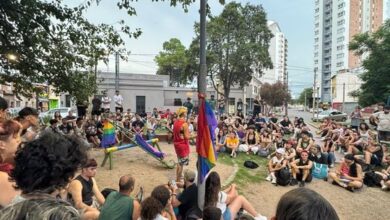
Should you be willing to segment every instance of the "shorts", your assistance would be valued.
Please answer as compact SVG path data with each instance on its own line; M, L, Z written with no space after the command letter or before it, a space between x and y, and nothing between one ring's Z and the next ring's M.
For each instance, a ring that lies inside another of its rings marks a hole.
M115 107L115 112L118 112L119 109L120 113L123 113L123 107Z
M185 156L187 157L178 157L178 164L181 166L188 166L189 164L189 156Z
M226 209L224 213L223 214L223 220L231 220L231 212L229 208L230 207L226 207Z
M302 181L303 175L303 170L300 169L300 172L296 174L296 178L298 181ZM311 173L309 173L305 181L306 182L310 183L312 181L312 177Z
M92 110L91 114L93 115L97 115L100 116L101 115L101 111L98 109L96 110Z

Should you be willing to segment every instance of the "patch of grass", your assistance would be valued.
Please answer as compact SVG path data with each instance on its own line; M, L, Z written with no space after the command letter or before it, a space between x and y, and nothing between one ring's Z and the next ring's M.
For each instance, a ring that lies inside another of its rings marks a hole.
M268 159L255 155L248 155L244 153L239 153L236 158L231 158L229 154L225 153L218 154L218 162L231 166L234 166L236 163L238 167L238 171L233 181L233 182L240 186L244 186L250 183L258 183L264 180L267 174L267 167ZM256 162L259 166L258 168L254 169L245 168L244 163L247 159Z

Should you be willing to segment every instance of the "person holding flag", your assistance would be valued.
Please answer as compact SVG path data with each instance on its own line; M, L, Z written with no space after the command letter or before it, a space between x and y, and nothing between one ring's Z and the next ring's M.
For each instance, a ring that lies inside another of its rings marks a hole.
M187 108L183 106L177 110L177 115L179 118L174 122L173 129L173 140L175 151L177 155L178 161L176 172L176 181L178 185L178 186L182 186L184 184L183 179L183 167L188 165L189 163L190 144L189 146L190 133L188 127L189 127L186 118L187 120Z

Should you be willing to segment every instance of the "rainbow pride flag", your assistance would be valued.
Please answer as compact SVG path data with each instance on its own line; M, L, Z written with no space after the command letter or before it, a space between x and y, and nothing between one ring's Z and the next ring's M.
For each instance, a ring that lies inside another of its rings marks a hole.
M113 146L116 142L115 135L115 128L113 124L107 120L106 119L104 123L103 121L103 134L101 143L101 147L105 148Z
M217 126L217 121L211 106L205 99L203 95L199 95L199 107L197 137L196 144L198 156L198 184L202 184L210 170L215 166L217 158L215 150L215 130Z

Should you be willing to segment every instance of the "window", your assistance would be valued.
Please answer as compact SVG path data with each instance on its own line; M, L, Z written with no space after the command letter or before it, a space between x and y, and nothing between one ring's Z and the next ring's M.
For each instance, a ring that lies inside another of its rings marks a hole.
M337 23L337 25L341 25L345 24L345 19L341 19L343 20L339 20Z
M345 28L343 27L344 28L339 28L337 31L338 34L344 33L345 32Z
M318 21L319 19L319 15L316 15L315 17L315 21Z
M344 7L345 5L344 1L343 3L342 3L338 5L338 9L340 9Z
M314 64L318 64L318 60L316 60L315 59Z
M344 49L344 45L339 45L338 47L337 45L337 50L343 50Z
M340 67L344 65L344 62L339 62L335 65L338 67Z
M318 35L319 34L319 30L316 30L315 33L315 35Z
M339 12L338 15L339 18L343 16L344 14L345 16L345 11L341 11L343 12Z
M338 55L337 53L337 58L343 58L344 57L344 53L339 53Z
M319 22L315 23L315 28L318 28L319 27L319 23L317 23Z
M319 8L316 8L315 11L315 13L318 13L319 12Z
M21 107L21 102L20 101L16 101L16 107Z
M315 52L314 55L314 57L318 57L318 52Z
M315 39L316 44L319 40L319 38L317 36Z
M317 50L318 50L319 46L317 45L315 45L314 49Z
M174 101L174 106L182 106L182 102L181 98L175 98Z
M338 43L343 42L345 38L344 37L343 35L342 37L338 37L337 40Z

